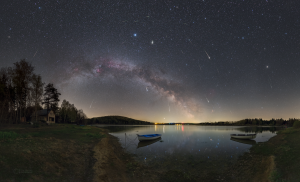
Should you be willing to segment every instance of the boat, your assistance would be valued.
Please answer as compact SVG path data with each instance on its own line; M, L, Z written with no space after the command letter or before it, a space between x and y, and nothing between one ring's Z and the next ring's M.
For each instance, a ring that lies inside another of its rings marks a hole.
M158 139L150 140L140 141L138 144L137 148L139 148L147 146L155 143L161 140L161 138L156 138Z
M252 139L256 138L256 134L231 134L231 136L230 134L231 138L242 139Z
M161 137L161 134L151 134L141 135L137 134L139 142L140 141L152 140L157 139Z
M241 139L232 138L229 140L235 141L233 142L243 143L241 144L255 145L256 143L256 141L254 140L248 139L250 140Z

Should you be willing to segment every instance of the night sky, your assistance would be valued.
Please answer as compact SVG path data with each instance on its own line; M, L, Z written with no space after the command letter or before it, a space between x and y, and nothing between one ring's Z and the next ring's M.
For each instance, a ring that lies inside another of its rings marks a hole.
M88 117L94 117L108 115L120 115L155 122L200 122L237 120L247 118L261 118L265 119L278 118L300 118L300 84L299 80L300 54L300 0L266 0L262 1L238 0L211 0L171 1L167 0L135 1L120 1L108 0L104 1L60 0L56 1L14 0L0 0L0 67L7 67L23 58L32 63L36 73L41 75L45 83L53 82L61 94L61 101L65 99L84 111Z

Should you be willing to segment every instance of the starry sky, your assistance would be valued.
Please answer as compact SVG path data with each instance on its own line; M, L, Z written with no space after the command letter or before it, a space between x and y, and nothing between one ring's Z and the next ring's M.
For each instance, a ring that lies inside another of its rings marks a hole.
M35 73L40 74L46 83L52 82L61 94L61 100L65 99L84 111L89 118L107 115L120 115L155 122L191 122L232 121L247 118L261 118L265 119L278 118L300 118L300 85L299 81L300 51L300 1L268 0L261 1L239 0L194 0L186 1L156 0L124 1L106 0L102 1L60 0L55 1L27 0L1 0L0 5L0 67L7 67L24 58L35 66Z

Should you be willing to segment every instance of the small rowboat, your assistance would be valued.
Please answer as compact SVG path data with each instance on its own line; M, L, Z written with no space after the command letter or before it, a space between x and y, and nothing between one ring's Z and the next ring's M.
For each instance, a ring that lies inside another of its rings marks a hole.
M230 135L232 138L241 139L252 139L256 138L256 134L232 134Z
M161 134L154 134L140 135L137 134L139 142L140 141L152 140L157 139L161 137Z

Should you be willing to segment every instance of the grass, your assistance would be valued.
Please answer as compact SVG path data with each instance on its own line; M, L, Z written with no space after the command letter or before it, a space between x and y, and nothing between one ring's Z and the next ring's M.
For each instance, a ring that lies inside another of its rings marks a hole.
M0 132L0 140L4 140L15 139L19 137L19 136L16 132L12 132L10 131L8 132Z
M36 128L26 125L15 125L12 127L0 128L0 181L24 181L28 180L39 181L74 181L74 177L78 178L81 181L92 181L92 167L94 162L92 149L95 144L105 136L100 128L83 126L54 124L56 125L42 126Z
M299 141L300 137L300 128L295 127L289 128L278 132L278 135L267 142L263 144L257 144L251 148L251 153L266 156L275 156L275 162L276 168L272 171L269 179L273 182L279 182L288 181L292 182L295 181L299 181L300 177L300 157L299 153L300 149Z

